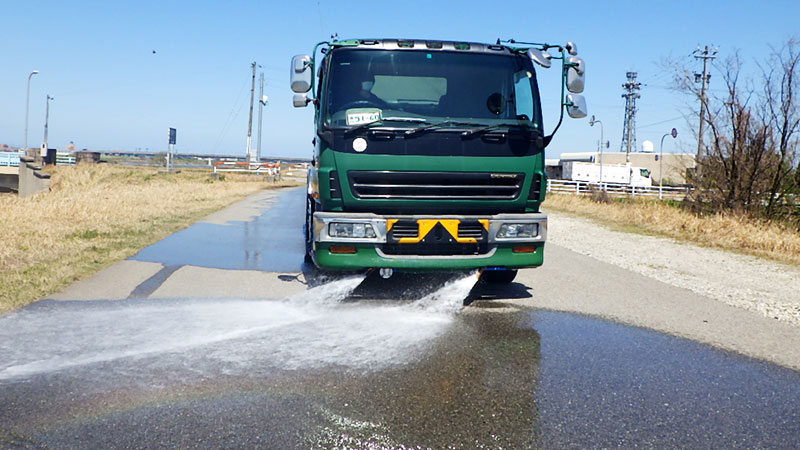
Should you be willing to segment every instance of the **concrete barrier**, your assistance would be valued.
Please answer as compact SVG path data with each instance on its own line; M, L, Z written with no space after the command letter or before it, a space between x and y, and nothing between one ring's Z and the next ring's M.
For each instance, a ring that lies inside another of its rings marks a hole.
M36 165L33 158L23 155L20 159L19 172L18 195L21 197L27 197L42 192L49 191L50 179L50 175L42 171L40 166Z
M0 192L4 192L17 191L19 178L18 173L18 167L7 168L9 167L0 167Z

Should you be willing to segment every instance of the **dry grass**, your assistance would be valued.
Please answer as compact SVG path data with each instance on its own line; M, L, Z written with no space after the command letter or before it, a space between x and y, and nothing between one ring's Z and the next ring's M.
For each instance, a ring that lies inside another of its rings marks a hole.
M139 250L215 211L261 189L297 184L294 182L265 182L262 177L226 174L223 180L211 180L207 171L184 170L180 173L161 174L158 168L133 168L110 165L87 165L52 168L51 192L27 198L19 198L15 195L0 195L0 230L3 241L0 245L0 314L19 307L58 291L75 281L134 254Z
M693 214L654 200L635 200L620 202L598 203L584 197L554 194L548 196L543 209L572 213L591 218L615 227L688 241L706 246L736 251L795 265L800 265L800 233L773 223L758 221L741 216L720 214L702 217Z

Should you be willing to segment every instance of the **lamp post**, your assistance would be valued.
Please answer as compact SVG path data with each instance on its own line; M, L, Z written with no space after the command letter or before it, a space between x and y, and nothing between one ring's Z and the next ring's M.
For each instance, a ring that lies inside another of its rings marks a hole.
M46 115L44 127L44 136L42 148L42 156L44 159L47 155L48 145L47 143L48 139L48 134L49 112L49 104L51 100L55 99L48 94L47 93L46 102Z
M265 73L261 72L259 81L260 85L259 103L258 122L258 132L256 152L256 160L260 165L261 159L261 147L262 125L262 120L263 108L268 102L268 97L263 94L264 82L264 74Z
M42 161L42 164L47 164L48 158L48 136L49 114L49 104L51 100L55 99L48 94L47 93L46 100L46 114L44 128L44 135L43 140L42 147L40 151L40 157ZM55 159L50 163L55 164Z
M28 118L29 108L30 86L30 81L32 76L40 72L37 70L33 70L28 76L27 81L26 98L25 121L24 149L27 150L28 146L27 140L28 134Z
M660 142L659 173L659 199L662 199L663 179L663 141L665 137L670 136L676 138L678 133L676 128L673 128L670 133L665 133L662 137Z
M603 147L605 146L603 134L603 125L600 120L596 120L594 114L590 119L589 124L593 127L596 123L600 125L601 134L600 139L599 145L600 151L600 156L599 161L600 163L599 180L602 190L605 190L603 183L602 175L603 167Z

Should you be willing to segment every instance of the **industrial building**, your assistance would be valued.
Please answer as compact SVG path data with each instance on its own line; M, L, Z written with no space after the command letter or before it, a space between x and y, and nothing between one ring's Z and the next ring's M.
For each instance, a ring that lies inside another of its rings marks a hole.
M631 166L650 170L653 185L657 185L663 180L663 185L683 185L687 183L687 171L696 168L695 154L663 154L663 161L660 160L661 155L653 152L633 152L629 154ZM577 152L575 153L562 153L560 159L546 159L546 168L548 179L563 179L563 162L576 161L608 164L626 164L626 152ZM663 178L661 171L663 167Z

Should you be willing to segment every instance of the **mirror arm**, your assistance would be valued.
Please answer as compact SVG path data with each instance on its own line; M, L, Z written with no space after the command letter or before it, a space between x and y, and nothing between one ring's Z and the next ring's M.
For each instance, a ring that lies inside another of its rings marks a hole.
M550 135L544 138L544 147L547 147L562 124L566 107L568 106L565 101L565 91L567 67L566 66L566 58L564 54L564 49L559 47L561 55L560 57L553 57L553 59L561 59L562 61L561 95L560 99L561 109L558 123ZM557 47L556 45L551 47Z
M311 56L311 60L308 64L311 68L311 92L314 99L318 98L317 97L316 88L316 73L315 68L317 67L316 60L317 55L319 47L325 45L330 47L330 43L327 41L322 41L317 43L314 47L313 52Z

